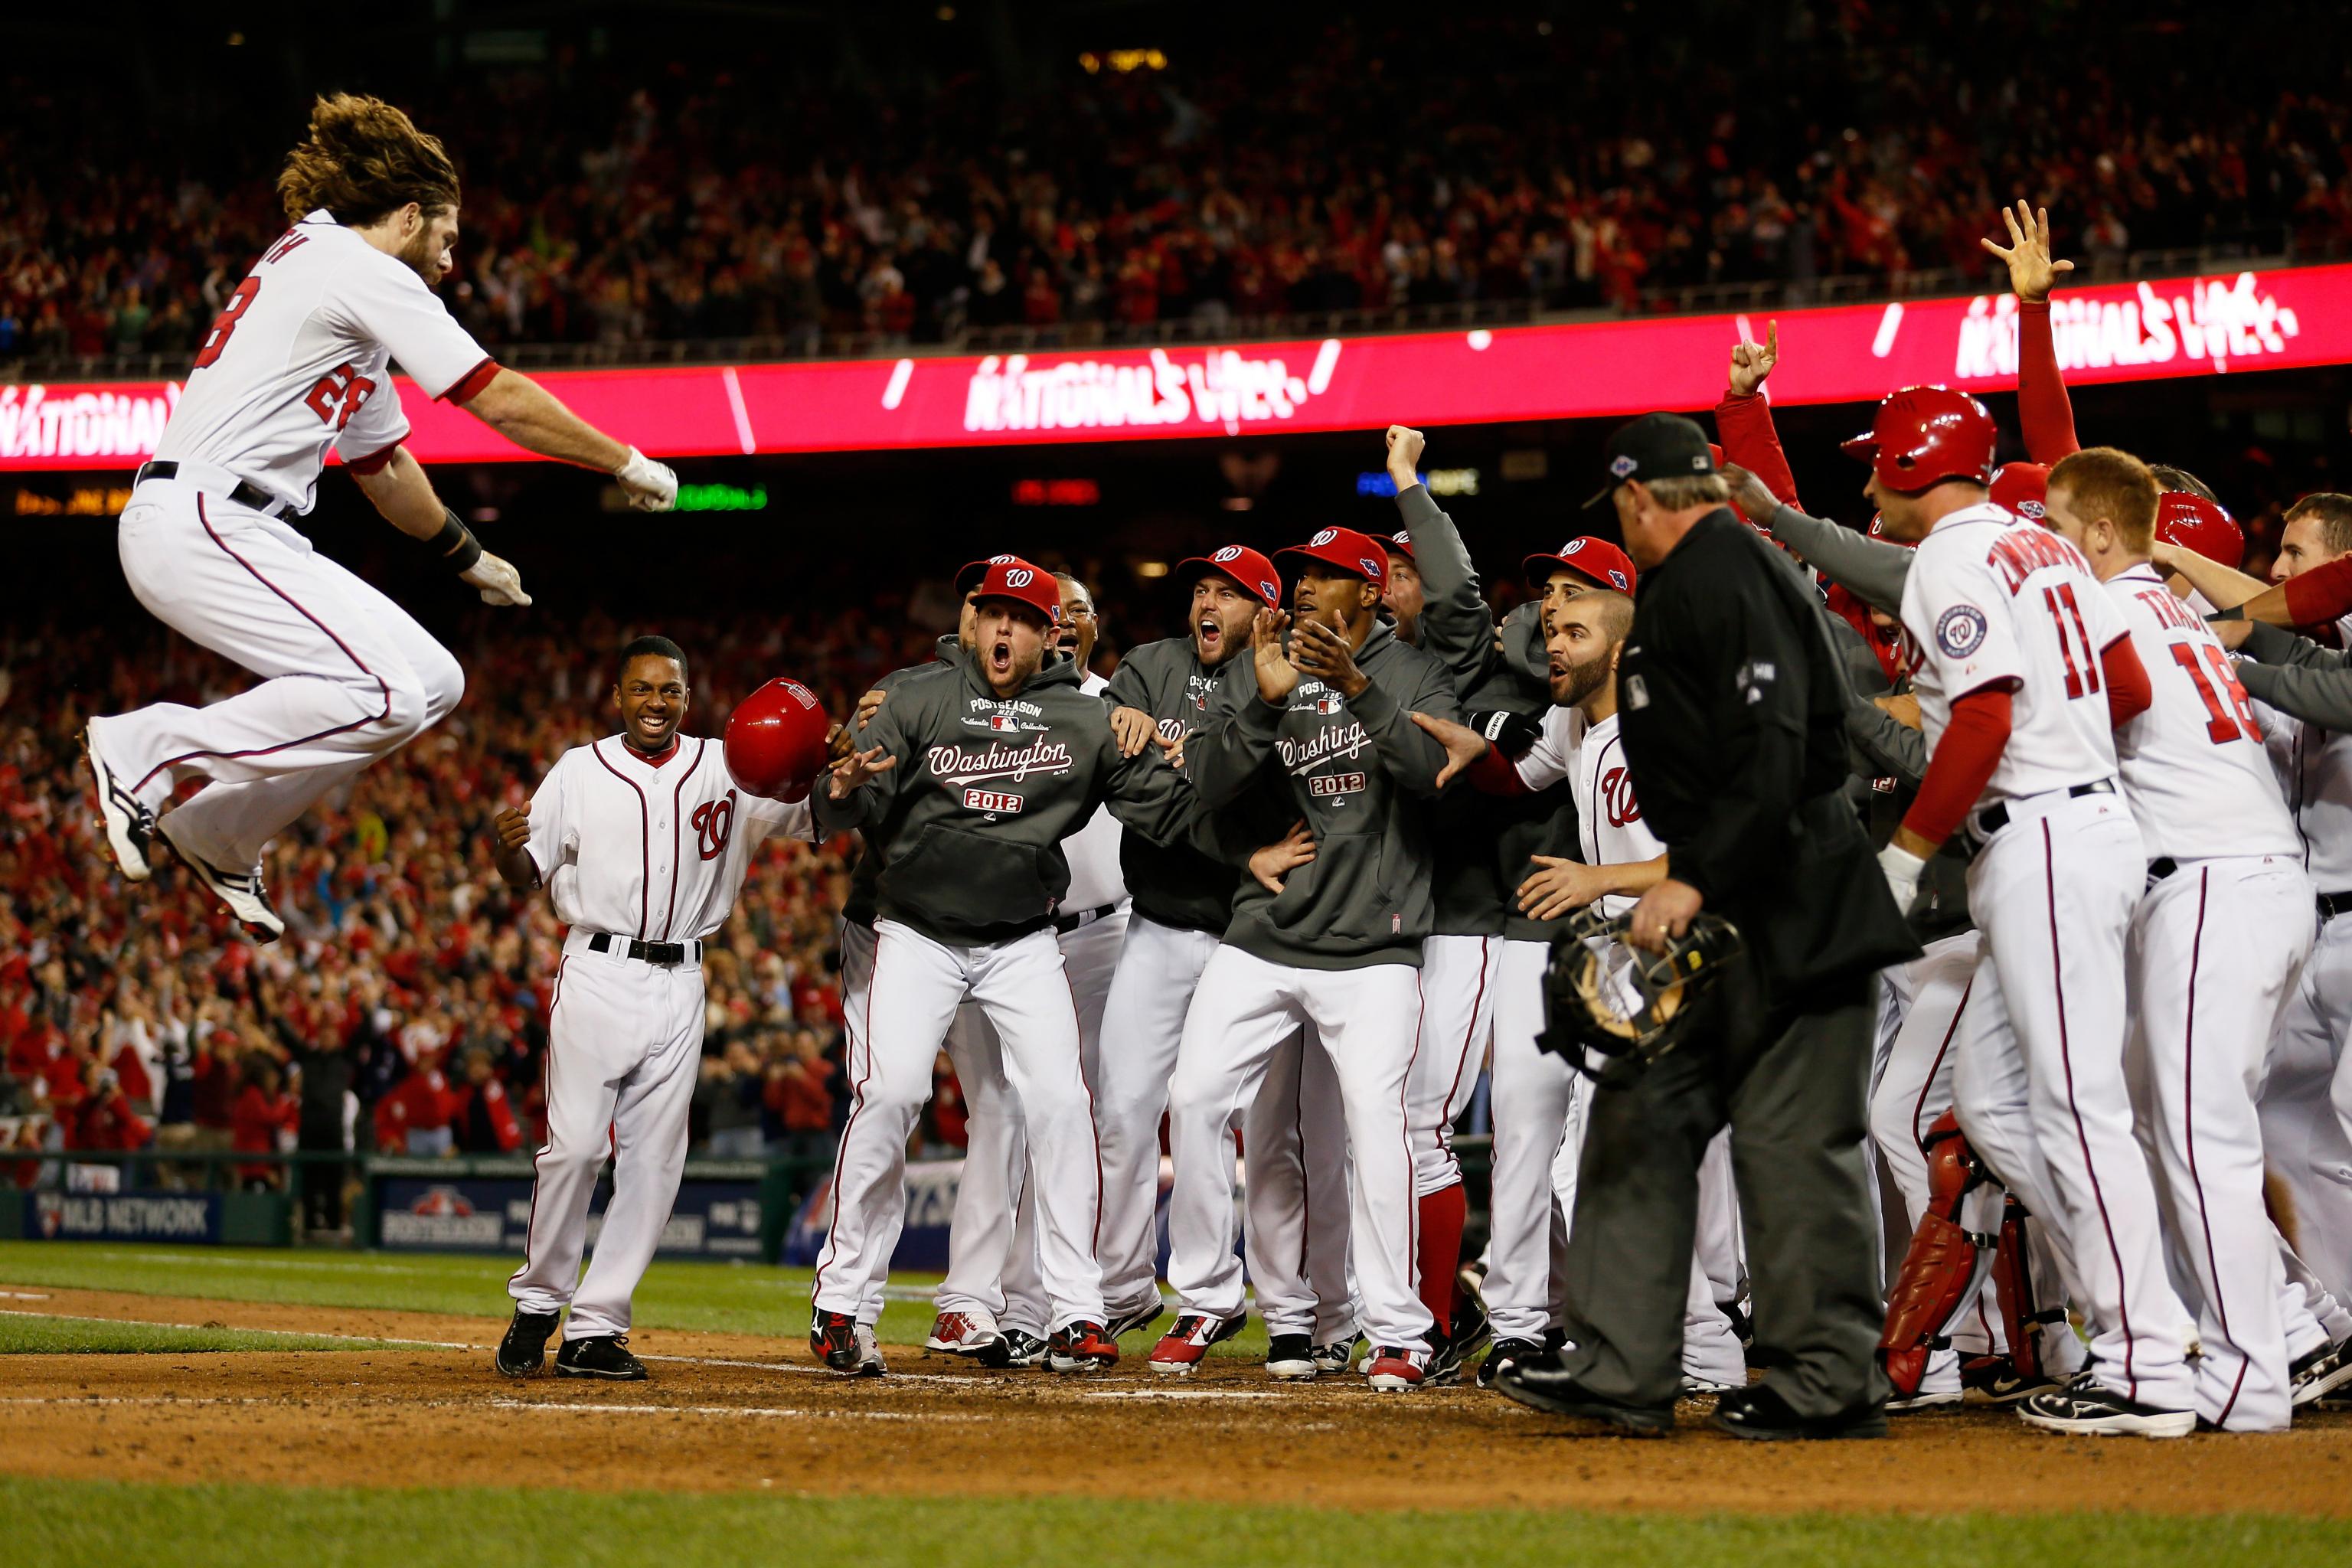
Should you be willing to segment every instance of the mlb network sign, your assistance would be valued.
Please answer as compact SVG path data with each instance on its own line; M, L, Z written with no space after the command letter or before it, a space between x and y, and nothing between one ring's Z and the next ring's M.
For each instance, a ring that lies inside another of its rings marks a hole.
M1654 409L1706 409L1720 396L1726 349L1740 336L1763 337L1762 317L1703 315L1349 339L1307 340L1190 348L550 373L538 378L584 417L659 457L1024 445L1382 428L1398 420L1425 426L1622 416ZM2070 381L2082 384L2352 363L2352 265L2245 272L2061 290L2052 309L2055 343ZM2005 293L1778 313L1784 353L1767 390L1780 404L1868 403L1906 384L1946 384L1981 393L2014 388L2018 353L2016 301ZM181 384L0 384L0 470L128 469L152 454ZM526 454L465 413L402 385L413 453L428 462L520 461Z

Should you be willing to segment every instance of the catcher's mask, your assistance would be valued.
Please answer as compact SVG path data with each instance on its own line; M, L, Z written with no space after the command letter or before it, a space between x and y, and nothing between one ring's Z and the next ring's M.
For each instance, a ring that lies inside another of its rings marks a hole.
M1745 950L1738 929L1717 914L1702 913L1659 954L1627 944L1628 919L1604 917L1590 906L1570 918L1565 934L1555 939L1546 979L1546 1026L1537 1042L1540 1049L1561 1055L1577 1069L1597 1079L1618 1058L1643 1066L1672 1050L1687 1030L1704 995L1719 983L1729 961Z

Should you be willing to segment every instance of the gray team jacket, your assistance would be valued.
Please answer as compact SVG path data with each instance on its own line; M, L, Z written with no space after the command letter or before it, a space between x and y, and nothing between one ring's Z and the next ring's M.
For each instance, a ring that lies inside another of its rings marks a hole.
M1548 658L1538 605L1521 605L1498 629L1457 527L1422 486L1415 484L1396 498L1425 588L1421 626L1422 647L1446 666L1464 710L1475 714L1514 713L1539 722L1550 705ZM1443 934L1502 935L1514 940L1549 941L1560 922L1530 921L1517 910L1517 889L1534 869L1534 854L1581 858L1572 792L1564 781L1529 796L1498 797L1466 789L1450 792L1433 805L1433 831L1436 848L1435 931Z
M1104 804L1129 830L1170 842L1182 837L1200 816L1190 788L1153 746L1133 758L1120 757L1103 701L1083 693L1072 661L1053 659L1010 699L996 698L976 664L961 647L950 647L938 667L916 671L898 684L861 740L897 759L897 765L835 802L825 789L814 794L816 821L826 834L858 828L881 853L877 913L946 943L966 945L1005 941L1042 927L1056 913L1070 879L1060 841L1080 830Z
M1136 912L1165 926L1223 934L1232 921L1238 872L1229 855L1213 858L1192 842L1166 846L1135 833L1121 838L1121 872ZM1250 664L1253 657L1246 645L1220 669L1203 669L1189 636L1148 643L1127 652L1101 698L1112 707L1131 707L1151 715L1163 735L1179 740L1206 725L1224 673L1234 663ZM1214 819L1214 828L1229 829L1241 864L1246 865L1247 849L1280 839L1291 820L1267 810L1255 821L1239 805Z
M2352 731L2352 654L2331 649L2282 628L2257 622L2242 646L2247 658L2235 661L2234 669L2248 694L2282 712L2331 731Z
M1444 748L1406 716L1414 710L1450 720L1458 712L1449 677L1441 663L1376 624L1354 659L1370 684L1352 701L1315 678L1302 675L1286 705L1268 704L1258 694L1254 658L1236 657L1226 668L1205 728L1187 743L1185 771L1207 805L1221 814L1275 797L1293 820L1304 816L1317 843L1317 858L1289 873L1279 896L1244 878L1224 941L1275 963L1340 971L1389 962L1419 965L1421 944L1433 924L1433 859L1426 807L1445 761Z
M870 928L875 919L878 897L877 887L883 855L876 844L861 836L863 848L851 872L842 913L844 920ZM956 635L948 633L936 639L934 660L929 664L906 667L887 672L877 679L870 689L887 692L907 679L930 669L950 659L960 646ZM824 793L825 781L822 774L815 788L818 795ZM868 745L860 731L856 738L861 747Z

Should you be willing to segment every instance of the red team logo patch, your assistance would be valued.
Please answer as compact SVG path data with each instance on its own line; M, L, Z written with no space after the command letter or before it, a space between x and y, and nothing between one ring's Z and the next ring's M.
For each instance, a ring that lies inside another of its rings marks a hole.
M730 789L723 798L700 804L688 819L697 832L700 858L706 861L713 859L723 854L731 837L732 820L735 809L736 792Z

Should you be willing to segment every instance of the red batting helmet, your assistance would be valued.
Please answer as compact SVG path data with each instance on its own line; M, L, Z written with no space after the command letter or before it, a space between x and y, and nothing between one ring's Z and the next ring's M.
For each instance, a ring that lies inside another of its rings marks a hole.
M2046 499L2050 468L2047 465L2022 462L2005 464L1994 474L1990 488L1990 500L2014 515L2037 525L2042 523L2046 516Z
M724 738L724 756L730 773L738 786L750 794L790 803L804 799L827 760L828 719L815 695L798 680L778 677L749 695L730 714Z
M1552 572L1564 571L1585 579L1597 587L1630 595L1634 592L1637 577L1634 566L1620 547L1596 536L1583 535L1568 542L1558 553L1538 553L1526 558L1522 568L1531 585L1540 589Z
M2244 539L2242 530L2223 508L2189 491L2166 491L2160 498L2155 536L2236 571L2243 559Z
M1895 392L1881 402L1869 432L1841 444L1846 455L1871 464L1877 478L1894 490L1907 494L1922 491L1947 479L1962 479L1987 485L1992 480L1996 427L1985 406L1969 395L1943 386L1915 386Z

